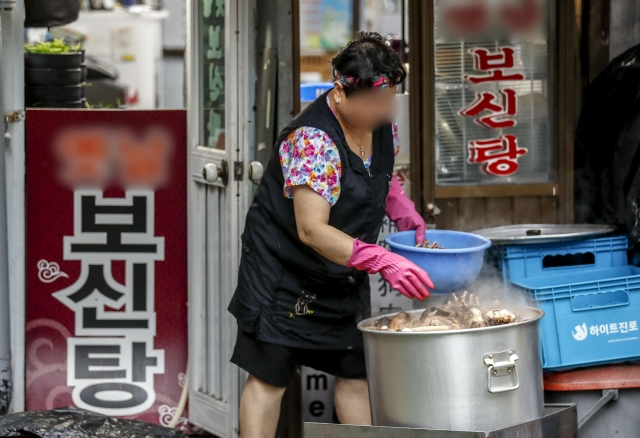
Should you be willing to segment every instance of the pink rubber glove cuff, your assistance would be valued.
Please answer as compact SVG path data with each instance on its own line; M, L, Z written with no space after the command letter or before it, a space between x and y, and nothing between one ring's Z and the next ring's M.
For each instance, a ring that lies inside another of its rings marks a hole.
M425 286L425 285L433 290L434 286L426 272L402 256L392 253L380 246L365 243L355 238L353 249L353 253L348 262L348 266L374 274L379 272L385 280L395 289L410 299L415 298L422 300L431 296Z
M425 241L426 224L423 218L415 209L415 204L407 197L403 188L394 175L392 178L390 189L387 198L385 211L388 217L396 223L399 231L416 230L416 244L420 245Z

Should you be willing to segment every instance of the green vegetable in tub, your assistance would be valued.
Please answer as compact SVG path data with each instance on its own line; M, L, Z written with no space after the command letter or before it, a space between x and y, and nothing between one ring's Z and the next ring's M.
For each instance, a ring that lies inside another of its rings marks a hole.
M81 48L81 44L71 45L65 43L63 39L54 39L53 41L43 42L38 42L37 44L25 45L24 49L26 53L49 54L70 54L77 53Z

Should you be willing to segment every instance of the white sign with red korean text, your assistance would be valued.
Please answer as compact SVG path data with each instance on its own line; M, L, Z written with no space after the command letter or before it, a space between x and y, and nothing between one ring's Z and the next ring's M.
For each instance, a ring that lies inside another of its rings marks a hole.
M436 186L514 184L541 184L554 182L556 178L555 160L556 148L552 119L554 92L550 62L550 43L554 38L555 29L549 25L553 12L549 0L434 0L435 33L434 38L434 90L435 146L434 163Z

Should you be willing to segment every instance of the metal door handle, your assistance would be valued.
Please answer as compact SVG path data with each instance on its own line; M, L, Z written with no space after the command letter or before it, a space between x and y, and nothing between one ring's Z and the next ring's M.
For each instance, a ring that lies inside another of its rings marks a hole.
M264 168L261 162L256 161L252 161L249 166L248 173L249 179L255 184L259 184L260 181L264 173Z
M218 180L219 176L218 166L217 166L213 163L208 163L204 166L203 171L203 178L208 182L214 182Z
M209 163L205 164L202 172L203 178L206 182L212 183L220 181L226 186L228 181L228 167L226 161L222 160L219 166L214 163Z

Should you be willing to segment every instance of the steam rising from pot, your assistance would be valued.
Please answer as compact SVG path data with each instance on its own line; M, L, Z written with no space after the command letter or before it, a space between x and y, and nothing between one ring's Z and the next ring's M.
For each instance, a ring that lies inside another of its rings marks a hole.
M384 316L375 321L369 328L376 330L403 332L415 332L470 329L509 324L523 320L516 309L529 306L526 296L523 292L504 282L501 272L493 266L485 265L481 276L473 283L467 286L466 291L443 296L435 296L420 303L425 310L420 316L416 313L412 316L405 312Z

